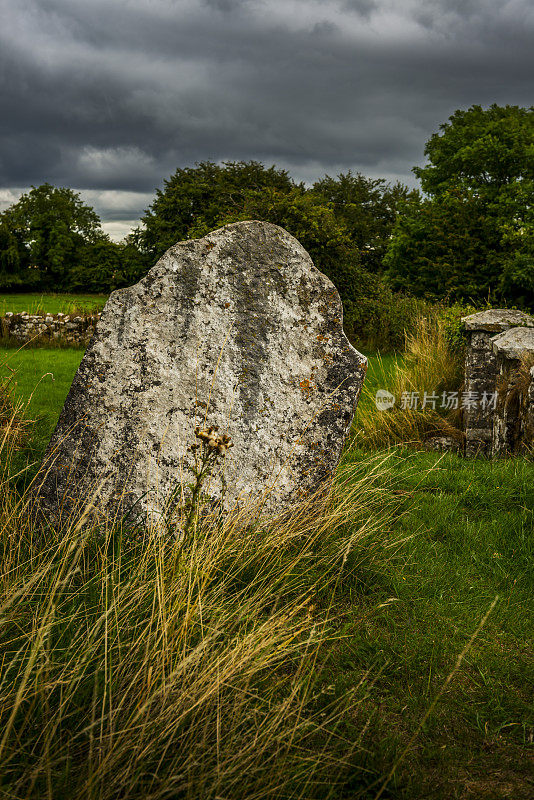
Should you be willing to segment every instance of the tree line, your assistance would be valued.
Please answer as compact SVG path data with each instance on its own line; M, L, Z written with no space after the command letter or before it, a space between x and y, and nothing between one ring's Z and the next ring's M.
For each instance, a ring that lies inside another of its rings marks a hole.
M534 297L534 108L492 106L484 110L480 105L455 112L425 144L426 166L414 169L421 186L419 190L350 172L325 177L308 187L293 180L286 170L252 161L205 162L177 170L158 190L139 227L122 242L114 243L103 233L98 215L74 191L45 184L33 188L0 215L0 289L104 292L133 283L142 277L167 248L178 241L198 237L225 224L241 220L259 219L279 224L299 239L318 267L334 281L343 299L347 332L356 332L366 325L393 326L401 308L414 308L414 302L437 301L506 304L533 309Z

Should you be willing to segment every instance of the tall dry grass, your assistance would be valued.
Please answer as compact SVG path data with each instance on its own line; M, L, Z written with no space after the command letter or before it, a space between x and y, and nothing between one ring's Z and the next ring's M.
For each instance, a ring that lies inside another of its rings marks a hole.
M14 372L5 359L0 359L0 463L3 472L5 467L11 460L14 453L26 445L34 423L27 415L28 403L15 396L15 389L13 380Z
M8 479L2 483L0 501L2 564L0 603L0 785L3 796L13 798L96 798L106 800L113 798L313 798L332 796L346 778L357 742L341 740L338 730L339 714L349 712L364 689L358 687L334 705L324 700L317 666L321 651L332 635L331 605L339 585L362 559L392 545L385 535L394 506L384 486L385 462L379 459L364 475L344 469L320 515L312 500L294 509L290 519L245 521L242 513L228 516L222 525L206 518L187 544L149 529L140 537L123 525L86 529L74 522L65 529L41 531L37 537L26 510L25 497L17 498Z
M414 330L405 334L405 351L388 370L379 356L374 365L374 380L364 384L356 418L356 444L373 448L399 444L420 446L433 436L449 436L461 443L463 435L461 425L461 408L444 411L440 408L443 392L460 391L463 381L463 351L451 342L447 320L439 313L418 317ZM389 391L396 397L396 404L392 409L385 411L378 410L375 401L377 386ZM401 401L405 394L418 393L419 399L417 407L402 407ZM436 394L435 410L430 403L422 410L422 403L426 391L428 396Z
M508 426L512 425L514 429L509 431L513 440L513 450L515 454L527 454L531 456L534 454L534 415L531 409L530 393L534 377L534 354L525 350L517 366L511 373L500 377L497 387L498 395L498 404L508 419Z

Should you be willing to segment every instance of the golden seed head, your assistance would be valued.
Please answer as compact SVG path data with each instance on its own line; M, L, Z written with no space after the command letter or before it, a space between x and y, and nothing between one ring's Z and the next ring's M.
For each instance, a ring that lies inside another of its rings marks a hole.
M199 426L196 426L195 431L196 437L201 440L202 444L213 450L217 450L220 455L225 454L226 450L233 446L231 438L228 434L217 434L218 426L210 425L207 429L203 429ZM197 444L196 446L192 446L188 449L193 452L201 446L201 444Z

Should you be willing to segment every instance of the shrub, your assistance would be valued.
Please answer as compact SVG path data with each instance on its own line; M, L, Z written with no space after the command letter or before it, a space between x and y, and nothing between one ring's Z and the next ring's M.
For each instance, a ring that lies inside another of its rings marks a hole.
M344 330L356 347L366 350L377 351L384 353L400 352L404 349L407 332L415 328L418 320L422 315L432 313L433 306L426 301L391 291L385 282L377 276L372 276L373 280L367 285L360 281L356 290L360 296L351 304L349 314L344 313Z
M463 317L468 316L482 309L469 304L455 303L451 305L442 307L442 314L445 325L445 337L449 347L453 353L463 356L465 352L465 344L466 340L465 333L465 327L462 321Z

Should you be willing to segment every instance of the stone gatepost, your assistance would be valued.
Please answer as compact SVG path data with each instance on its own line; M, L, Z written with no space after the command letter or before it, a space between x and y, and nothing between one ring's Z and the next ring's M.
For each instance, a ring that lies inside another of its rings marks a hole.
M492 349L496 358L497 370L497 402L493 430L493 442L492 453L496 456L519 453L525 448L532 445L534 432L534 357L534 328L516 327L497 335L492 340ZM526 356L526 362L521 363Z
M508 309L491 309L463 318L466 332L465 391L474 393L471 396L477 399L476 403L468 404L464 412L464 423L466 435L466 456L491 455L493 446L493 431L495 411L494 405L498 371L497 364L497 357L492 348L492 337L517 326L534 327L534 317L520 311Z

